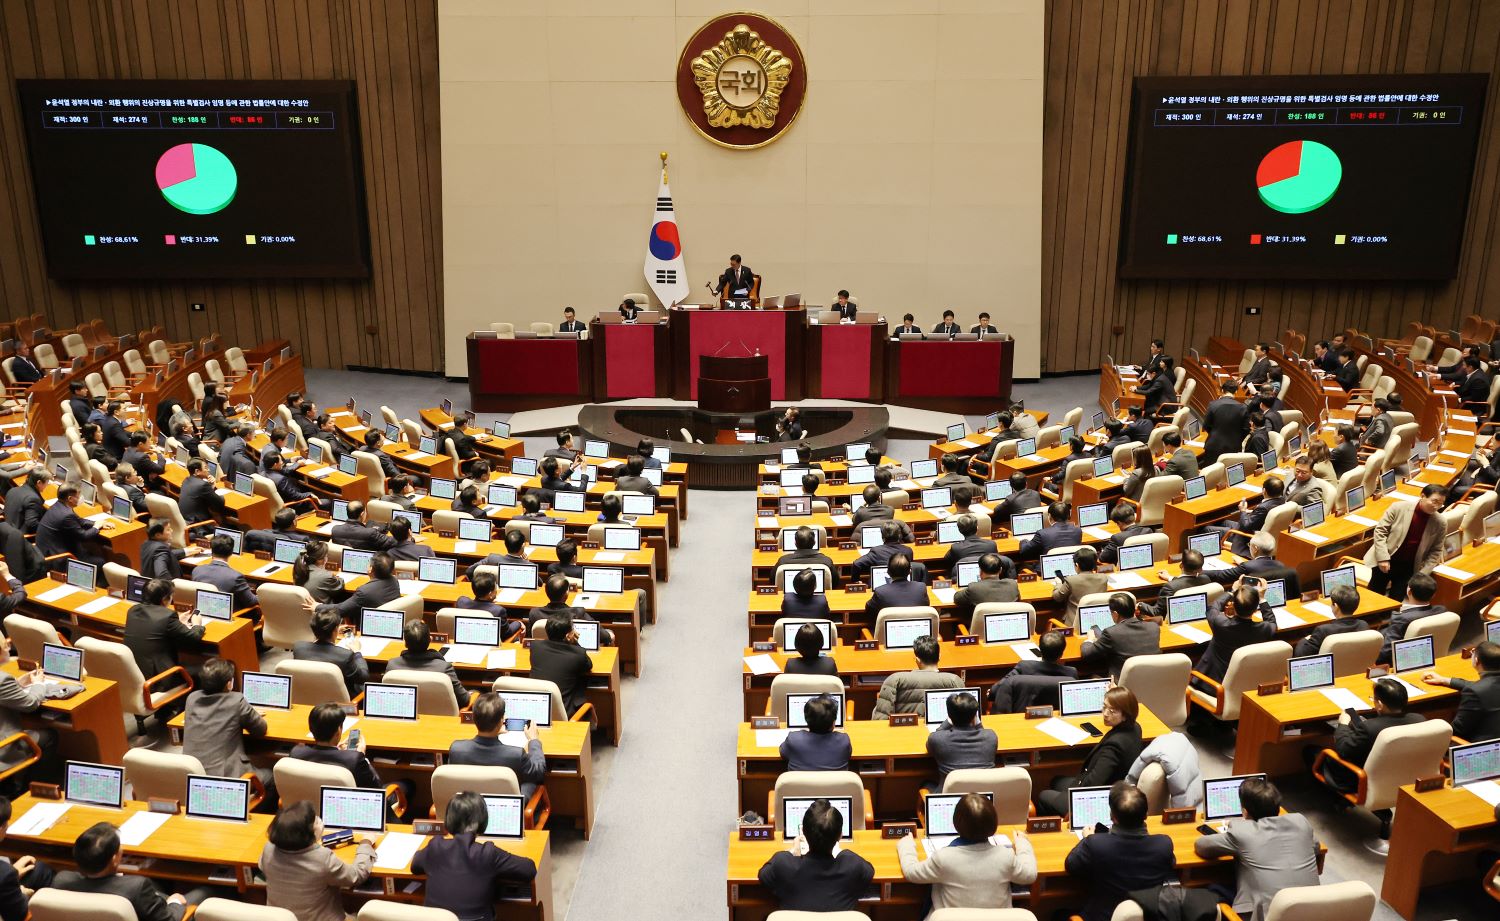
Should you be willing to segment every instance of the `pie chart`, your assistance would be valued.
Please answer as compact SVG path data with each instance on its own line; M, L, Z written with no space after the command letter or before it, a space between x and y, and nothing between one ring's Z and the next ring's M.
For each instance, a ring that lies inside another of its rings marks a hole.
M237 190L237 174L233 164L224 153L208 145L196 143L184 143L169 148L159 158L155 168L156 183L168 203L179 210L190 214L205 215L220 211L232 202Z
M1256 173L1256 183L1259 195L1264 204L1280 213L1297 214L1310 212L1327 203L1337 191L1342 177L1342 165L1336 153L1329 147L1316 141L1299 140L1284 143L1270 150L1261 160Z

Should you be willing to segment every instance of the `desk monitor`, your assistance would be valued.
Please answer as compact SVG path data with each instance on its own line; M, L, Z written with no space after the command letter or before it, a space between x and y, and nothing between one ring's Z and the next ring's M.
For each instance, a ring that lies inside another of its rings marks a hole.
M1094 412L1092 414L1088 431L1093 432L1103 428L1105 420L1105 413L1101 412Z
M959 562L956 567L954 581L959 587L963 587L979 580L980 572L977 560Z
M874 483L877 468L869 465L851 465L847 468L847 482L851 485L866 485Z
M1200 592L1181 592L1172 594L1167 600L1167 619L1169 624L1184 624L1205 620L1207 616L1207 594Z
M1204 815L1206 822L1241 817L1243 813L1239 792L1240 786L1244 781L1254 778L1263 780L1267 777L1263 772L1215 779L1204 779Z
M1450 746L1450 759L1452 782L1455 787L1487 780L1500 779L1500 738L1463 745Z
M67 559L66 564L66 583L76 588L91 593L96 590L98 569L95 565L74 559Z
M1398 673L1433 668L1435 661L1434 636L1426 635L1404 640L1393 641L1393 671Z
M433 498L452 500L456 497L456 480L447 478L432 478L430 482L429 495Z
M783 625L782 647L784 651L791 652L795 651L795 641L797 633L804 624L812 623L818 627L822 636L822 650L826 652L833 649L835 633L832 621L824 620L792 620L788 619Z
M1207 493L1206 478L1203 476L1195 476L1185 481L1184 487L1186 501L1201 498Z
M1011 519L1011 530L1013 535L1018 538L1028 536L1042 529L1043 523L1043 512L1039 511L1021 513L1013 515Z
M454 619L453 640L455 644L491 647L500 645L500 628L503 622L500 618L489 616L478 616L456 615Z
M1335 678L1333 654L1332 653L1293 657L1288 660L1288 684L1290 692L1333 686Z
M1492 537L1500 535L1500 511L1487 515L1483 521L1483 534L1487 537Z
M510 472L515 475L527 477L537 476L538 462L535 458L518 457L513 459Z
M1196 419L1191 419L1188 423L1185 432L1186 441L1195 441L1198 437L1201 431L1201 423Z
M1030 612L1020 611L985 614L983 626L983 642L988 643L1013 643L1029 640L1031 635Z
M912 479L927 478L933 478L938 476L938 459L926 459L914 460L910 466L910 475Z
M494 437L506 439L510 438L511 427L509 421L497 421L492 424L491 432Z
M1065 717L1101 713L1105 694L1111 686L1111 679L1105 678L1059 682L1060 715Z
M1026 438L1018 441L1016 456L1020 458L1030 457L1036 453L1036 438Z
M92 482L84 481L78 484L80 500L83 505L88 506L92 506L96 504L97 498L97 488Z
M585 510L586 495L582 492L563 491L554 493L552 504L553 509L560 512L579 513ZM491 504L499 504L492 497ZM491 492L493 497L494 490L492 486Z
M1356 486L1351 486L1345 494L1346 510L1346 514L1352 514L1360 510L1365 505L1365 488L1361 485Z
M850 797L808 797L785 797L781 802L784 823L783 834L784 839L789 841L794 840L800 835L803 817L809 808L820 799L824 799L843 816L841 840L853 840L852 819L852 801Z
M423 520L421 514L416 511L404 509L392 509L391 514L393 520L403 520L408 524L411 534L415 535L419 533L423 526Z
M238 530L221 527L216 527L213 533L214 537L224 536L229 538L232 542L232 553L237 554L242 552L244 532Z
M657 496L642 494L627 493L621 495L622 505L622 516L629 518L634 518L654 515L656 511Z
M1445 534L1442 553L1442 559L1446 562L1450 562L1462 554L1465 542L1464 533L1460 531L1452 531Z
M122 521L130 521L134 514L133 507L128 499L118 496L114 496L111 500L111 515L116 518Z
M324 457L323 447L310 441L307 443L308 453L308 459L315 464L322 464ZM181 462L181 454L184 452L179 452L179 462Z
M419 581L453 585L456 581L456 572L457 560L447 557L423 557L418 559L418 568L417 577Z
M872 590L877 589L891 582L888 565L873 565L870 571L870 583Z
M784 517L804 517L812 514L812 497L806 495L781 497L778 502L778 515Z
M588 458L599 459L609 459L609 444L606 440L590 439L585 440L583 455Z
M393 443L399 443L402 439L402 432L399 425L395 423L386 423L384 430L384 434L387 440Z
M417 703L418 688L413 685L391 684L375 682L365 684L364 715L368 718L372 718L414 721L418 718Z
M671 463L672 453L670 448L665 446L654 446L652 454L653 458L663 465L667 465Z
M1396 487L1397 481L1397 475L1396 470L1393 469L1384 471L1381 475L1380 480L1381 492L1387 492L1393 491Z
M885 621L884 627L883 646L887 649L910 649L918 638L933 634L930 618L922 617L920 618L892 618Z
M552 721L552 702L551 693L545 692L517 691L506 690L498 692L506 704L506 719L508 728L513 720L523 723L530 722L539 728L550 726Z
M482 794L487 813L487 823L481 834L485 837L512 839L524 839L524 817L525 797L518 794Z
M1284 608L1287 602L1284 579L1264 579L1265 588L1261 599L1265 604L1274 609Z
M46 676L77 682L82 680L83 670L83 651L77 648L48 643L44 643L41 667Z
M1302 524L1304 528L1316 527L1324 521L1326 513L1324 503L1320 501L1313 501L1301 507L1301 514Z
M459 518L457 532L457 539L466 541L481 542L490 542L493 538L493 523L485 519L469 518Z
M794 580L804 569L788 569L782 571L782 582L781 589L784 594L791 595L794 591ZM815 583L814 594L823 594L826 590L825 581L825 569L813 567L809 569L814 575Z
M865 456L872 446L872 444L867 442L861 443L850 443L845 445L845 454L846 462L850 465L866 465Z
M964 538L959 529L957 520L953 519L938 521L937 538L939 544L947 544L956 543Z
M603 546L605 550L620 551L636 551L641 549L642 541L642 532L635 528L623 527L613 527L604 529L604 537Z
M1093 473L1094 477L1102 477L1110 475L1115 471L1114 462L1112 456L1096 457L1093 462Z
M965 436L967 431L965 423L961 421L947 426L947 441L952 442L962 440Z
M1042 555L1040 559L1040 571L1042 579L1050 579L1059 577L1075 575L1076 571L1072 550Z
M947 702L949 698L955 695L966 693L972 694L982 710L983 693L979 687L962 687L946 689L932 689L924 692L925 710L925 722L930 726L940 725L947 720Z
M348 509L348 500L338 499L333 500L331 512L333 520L337 522L346 522L349 520Z
M1229 487L1233 487L1237 486L1245 481L1246 475L1243 464L1238 463L1227 466L1225 470L1226 478L1226 482Z
M534 563L507 563L497 564L497 585L501 588L513 588L528 591L536 589L538 585L538 565Z
M642 475L648 482L657 487L661 487L663 483L663 470L658 467L647 467L642 471Z
M559 524L533 522L529 530L529 537L528 541L531 545L541 547L554 547L565 539L565 525Z
M517 499L517 492L514 486L501 483L494 483L487 486L485 494L485 504L507 508L515 506ZM579 500L577 504L581 506L582 493L555 492L553 506L558 507L557 499L563 496L578 496Z
M291 676L258 672L244 672L241 676L241 691L247 702L253 707L270 709L287 710L291 709Z
M1117 558L1119 571L1127 571L1149 568L1153 562L1153 546L1149 543L1122 546L1118 551Z
M803 477L811 472L807 467L787 467L780 470L779 477L779 483L783 488L792 489L798 489L802 488Z
M1486 638L1488 642L1495 643L1500 643L1500 619L1495 620L1490 620L1485 622Z
M233 597L232 593L200 589L196 596L196 611L208 619L224 622L232 621L234 610Z
M331 829L346 829L376 833L383 833L385 829L386 803L385 789L332 786L322 786L320 790L320 815L325 827Z
M350 476L354 476L358 475L358 461L352 453L343 455L338 461L338 470L342 473Z
M618 567L583 566L582 588L584 592L593 592L615 594L623 592L623 569Z
M248 818L250 795L250 781L245 779L190 774L187 778L185 812L190 817L245 822Z
M599 651L600 645L599 623L576 618L573 622L573 628L579 646L585 650L591 652Z
M1080 606L1078 622L1080 634L1085 636L1093 634L1096 629L1101 633L1114 624L1113 615L1108 604Z
M254 491L254 484L250 474L242 472L235 472L234 477L233 488L235 492L247 497L252 495Z
M1074 831L1093 828L1097 825L1111 826L1109 799L1110 786L1100 786L1098 787L1074 787L1069 790L1069 803L1068 818L1069 828Z
M64 797L67 801L116 808L123 806L125 771L123 767L71 760L66 762L65 770Z
M341 572L352 575L365 575L369 572L370 564L375 552L361 550L345 549L341 556Z
M921 490L921 504L924 509L946 508L952 504L951 487L939 487Z
M883 545L884 539L879 526L867 526L859 529L860 541L861 549L868 550Z
M143 603L144 591L149 579L143 576L127 576L126 586L124 594L125 600L134 603Z
M1105 525L1108 520L1108 503L1094 503L1086 505L1078 506L1077 511L1078 526L1083 527L1097 527Z
M817 693L791 693L787 695L787 726L792 729L804 729L808 726L805 715L805 706L813 699L824 695L825 691ZM836 707L835 727L843 727L846 708L844 693L831 693L827 694L835 701Z
M1334 589L1341 586L1345 586L1357 589L1356 572L1353 564L1328 570L1321 573L1321 591L1324 598L1329 597Z
M446 416L452 418L453 414L453 405L451 399L443 399L440 404L441 412Z
M944 838L957 836L958 832L954 826L953 815L959 802L966 794L928 794L923 797L924 827L927 838ZM993 792L979 793L993 802Z
M852 513L857 511L866 505L863 496L858 493L847 496L848 511Z
M783 528L780 532L781 538L780 542L783 552L791 552L797 549L795 541L798 528ZM821 549L820 532L815 529L810 529L813 537L813 549Z
M986 481L985 486L985 502L991 502L999 501L1009 497L1012 492L1012 487L1008 480L999 480L995 481Z
M996 411L986 415L981 431L992 431L998 429L1000 412Z
M1062 427L1059 432L1059 443L1066 446L1077 434L1075 426L1070 425Z
M799 463L798 451L796 447L784 447L780 449L779 458L780 465L795 465Z
M389 610L377 608L362 608L360 620L360 635L384 639L401 639L405 623L404 612L397 610Z
M1188 549L1196 551L1202 555L1205 560L1212 559L1218 556L1221 551L1219 534L1214 532L1191 535L1188 539Z

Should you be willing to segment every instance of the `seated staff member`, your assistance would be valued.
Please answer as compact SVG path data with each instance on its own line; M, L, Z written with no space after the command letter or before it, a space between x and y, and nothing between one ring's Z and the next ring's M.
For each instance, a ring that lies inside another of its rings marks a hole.
M255 767L244 751L244 735L259 739L266 734L268 726L264 716L249 704L241 693L234 688L236 669L232 662L214 656L201 667L197 686L187 697L182 741L183 753L198 758L207 775L237 778L252 770L268 789L266 801L274 805L276 796L270 790L273 779L271 769Z
M928 735L926 746L928 754L935 760L938 771L935 787L941 789L950 773L956 770L976 768L986 769L995 767L998 747L998 737L994 730L984 727L979 720L979 702L973 694L965 692L948 696L946 700L947 719Z
M404 651L388 662L386 670L401 669L440 673L449 679L456 703L460 710L468 706L472 693L463 685L450 661L446 659L440 651L431 649L431 636L429 626L421 618L414 618L406 623L403 630Z
M843 849L835 856L834 851L843 831L843 815L825 799L817 799L804 813L796 853L779 849L758 872L758 880L775 898L780 910L814 912L855 911L873 879L874 866L850 849Z
M331 849L322 845L323 825L311 802L300 800L283 807L268 827L268 840L257 863L266 880L266 901L268 906L288 910L300 921L344 921L343 891L363 883L373 870L375 855L373 839L360 835L353 861L347 864Z
M616 310L623 319L628 322L634 322L638 317L644 308L636 304L633 298L626 297L622 301Z
M804 708L804 717L807 724L807 729L790 732L781 744L779 751L789 771L842 771L847 769L852 752L852 744L848 735L835 729L839 705L836 699L827 694L821 694L808 701Z
M1109 689L1105 694L1101 717L1107 731L1085 758L1079 775L1055 777L1048 789L1040 792L1037 798L1039 806L1049 814L1066 816L1069 804L1068 791L1074 787L1103 786L1122 780L1143 748L1142 731L1138 721L1139 705L1134 693L1127 688L1117 686Z
M942 315L942 322L934 326L932 334L951 338L962 332L962 328L955 322L955 314L953 310L947 308Z
M485 801L479 793L464 790L450 799L444 815L445 834L431 839L427 846L418 850L412 861L412 872L426 875L424 906L452 912L461 921L493 921L497 889L504 884L528 883L536 877L537 867L532 860L509 853L491 841L479 842L476 837L486 829L489 817Z
M45 699L43 684L46 677L39 667L31 671L22 671L15 675L0 669L0 738L6 738L23 730L17 714L32 714L40 709ZM58 752L58 731L49 727L24 730L41 750L39 761L28 771L15 778L16 783L31 781L60 782L63 768ZM0 666L12 660L9 642L0 642Z
M1034 661L1022 660L990 688L991 713L1008 713L1023 712L1027 706L1043 704L1057 706L1057 685L1062 681L1078 678L1076 667L1060 664L1068 642L1059 631L1048 631L1039 638L1037 646L1041 659Z
M642 475L645 468L644 459L638 455L633 455L626 460L622 470L618 474L616 480L616 489L623 492L636 492L652 496L659 496L659 490L651 481Z
M565 429L558 432L555 437L556 447L547 449L544 453L543 457L556 457L571 462L577 457L578 453L574 448L573 436L570 430Z
M472 581L476 577L480 566L498 566L502 564L529 564L530 561L524 552L527 541L526 534L518 529L505 529L502 538L506 550L506 554L489 553L482 559L472 564L466 571L466 577Z
M837 293L836 300L831 309L837 311L840 321L852 321L856 319L858 311L857 305L852 302L848 290L840 289Z
M896 339L903 335L925 335L920 327L915 324L914 315L909 312L903 315L901 324L892 328L891 333L891 338Z
M972 515L958 516L956 524L962 539L951 544L942 561L945 571L951 573L955 572L957 564L962 561L979 557L985 554L998 552L997 543L988 537L978 537L979 519ZM967 485L955 488L967 491Z
M121 841L117 829L110 822L98 822L86 830L73 842L72 857L78 869L58 872L51 887L66 891L114 895L127 900L139 921L181 921L190 897L196 903L209 895L211 890L193 890L189 897L174 893L164 898L154 882L143 875L121 873Z
M530 610L525 627L529 630L539 621L544 621L555 616L566 617L570 622L585 621L594 623L595 619L585 608L567 605L567 597L573 587L571 582L564 576L554 574L548 577L542 587L549 601L544 605ZM600 627L599 634L601 645L613 646L615 641L613 631Z
M1059 500L1051 503L1047 509L1047 524L1033 535L1020 547L1019 556L1023 559L1031 559L1038 558L1058 547L1079 545L1084 543L1081 529L1069 520L1071 504Z
M342 640L336 638L343 622L335 606L324 605L313 612L309 620L309 627L315 638L313 642L299 641L295 643L292 652L295 660L328 662L338 667L343 677L346 689L351 698L360 694L369 677L369 665L358 650L356 637L350 636Z
M1241 918L1265 919L1272 899L1281 889L1319 885L1316 836L1307 818L1299 813L1281 814L1282 795L1274 784L1263 778L1253 777L1240 784L1239 793L1244 821L1231 820L1224 832L1200 837L1193 843L1197 856L1210 860L1227 856L1235 858L1237 866L1237 888L1232 907Z
M390 479L400 475L400 471L391 456L381 449L387 437L382 431L372 428L364 434L364 451L374 456L378 461L384 478Z
M340 766L350 771L357 787L372 788L384 788L384 784L366 754L366 744L362 733L356 749L351 749L342 741L344 713L340 704L329 702L314 706L308 714L309 734L313 741L296 744L288 756L316 763ZM403 779L395 782L409 794L413 788L411 781ZM393 794L387 800L388 806L394 804L395 798Z
M989 335L998 334L999 330L990 323L991 318L989 312L981 312L978 316L978 323L970 329L970 334Z
M380 497L382 501L389 502L396 505L402 509L409 510L415 509L417 499L421 497L417 493L410 477L403 474L386 481L387 494Z
M951 909L1005 910L1012 907L1012 884L1031 885L1037 878L1037 862L1032 846L1024 831L1015 830L1008 833L1014 844L994 840L998 819L991 799L980 794L970 793L963 796L954 809L953 822L958 837L949 845L931 850L928 859L919 859L915 835L904 836L898 843L897 852L903 876L908 883L930 884L933 910Z
M474 738L454 740L448 752L448 764L511 768L521 785L521 792L528 800L545 778L546 763L536 727L529 720L523 733L527 744L524 749L502 741L501 736L505 728L506 703L501 694L491 691L479 695L474 701L472 709L476 733Z
M839 671L832 655L824 655L822 651L823 641L823 633L819 626L813 623L804 623L799 626L794 638L794 647L798 656L788 658L783 667L783 672L787 674L807 674L837 676Z
M586 325L577 319L575 311L573 307L569 306L564 308L564 318L557 328L559 332L570 333L581 333L585 331Z
M100 530L77 514L76 509L81 501L78 486L65 484L57 490L55 503L42 515L36 534L36 548L46 557L69 556L101 567L106 560L99 551ZM58 570L63 569L63 560L57 559L51 564Z
M1099 562L1112 565L1118 561L1118 553L1131 538L1156 533L1156 528L1137 524L1137 511L1132 505L1122 502L1117 504L1110 514L1110 520L1114 522L1119 530L1097 547Z
M811 570L803 570L794 576L792 582L793 591L783 594L781 605L781 614L786 617L805 617L823 619L831 619L831 611L825 594L816 592L817 578Z
M1080 914L1085 921L1110 921L1115 909L1130 893L1154 888L1178 878L1172 838L1162 834L1148 834L1146 828L1148 806L1145 794L1133 785L1121 780L1112 784L1109 795L1111 822L1109 830L1088 832L1069 852L1065 861L1066 872L1081 884L1089 894ZM1213 895L1208 895L1209 906L1213 905Z
M915 669L890 675L883 682L871 715L871 720L885 720L892 713L922 713L925 706L925 692L931 690L960 688L963 684L958 675L939 671L940 647L938 640L930 635L915 639L912 650L916 665Z
M1486 641L1475 647L1473 659L1479 674L1478 679L1472 681L1460 678L1445 677L1433 672L1424 673L1423 680L1426 684L1453 688L1459 691L1458 709L1452 720L1453 735L1470 742L1485 741L1500 738L1500 644Z

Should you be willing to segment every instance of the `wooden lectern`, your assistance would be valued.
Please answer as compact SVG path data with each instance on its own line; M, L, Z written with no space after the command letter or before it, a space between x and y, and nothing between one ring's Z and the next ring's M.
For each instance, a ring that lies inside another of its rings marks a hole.
M704 411L719 413L750 413L770 410L771 398L768 357L764 355L748 356L723 356L701 355L699 359L698 406Z

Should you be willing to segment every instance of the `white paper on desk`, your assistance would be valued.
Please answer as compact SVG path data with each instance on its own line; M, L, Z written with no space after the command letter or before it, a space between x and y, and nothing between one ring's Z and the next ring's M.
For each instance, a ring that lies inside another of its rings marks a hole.
M49 590L37 596L39 601L50 603L58 601L81 590L71 585L65 584Z
M1170 626L1171 631L1177 635L1193 643L1205 643L1211 640L1211 633L1190 624L1176 624Z
M448 662L469 665L478 665L485 662L491 647L485 646L462 644L448 645L444 653L444 657Z
M602 562L620 562L626 560L626 553L619 551L599 551L594 554L594 560Z
M122 824L118 828L121 843L126 846L139 846L144 842L172 816L167 814L148 812L137 812Z
M1492 806L1500 805L1500 784L1492 780L1486 780L1460 786L1461 788L1470 792Z
M533 545L526 545L522 550L522 556L528 559L534 554L537 548Z
M1295 533L1299 538L1315 544L1320 544L1330 540L1333 538L1308 530L1302 530Z
M599 603L600 597L599 593L593 592L585 592L578 595L573 601L573 605L587 609L595 607Z
M1433 572L1442 574L1449 577L1461 580L1468 580L1474 578L1474 574L1445 564L1434 567Z
M1373 705L1363 700L1347 688L1335 687L1317 689L1323 695L1341 711L1352 709L1359 711L1366 711L1373 710Z
M1084 534L1098 540L1108 540L1111 534L1104 527L1092 526L1083 529Z
M113 606L119 603L124 603L117 599L106 595L105 597L97 598L77 608L77 613L89 615L96 614Z
M331 519L320 524L316 530L321 534L331 534L332 531L337 523Z
M1388 674L1387 678L1394 681L1403 686L1407 691L1408 698L1412 698L1421 696L1425 696L1428 692L1425 687L1416 685L1398 676Z
M918 483L910 479L906 479L892 484L892 488L905 490L910 489L916 489L921 488Z
M1205 446L1205 442L1201 440L1191 441L1185 442L1185 445L1196 448L1202 448Z
M1420 497L1420 495L1407 492L1396 491L1385 494L1394 501L1403 502L1416 502Z
M1203 569L1207 571L1216 571L1232 569L1234 565L1217 557L1209 558L1204 561Z
M962 439L954 443L957 445L964 448L974 448L978 447L978 443L966 439Z
M1449 418L1454 421L1465 422L1473 422L1477 421L1477 417L1473 415L1456 414L1456 413L1450 416Z
M307 477L321 479L331 475L336 469L325 466L318 466L310 468L301 468L301 472Z
M520 486L527 482L527 478L518 475L510 474L506 474L497 478L492 482L497 482L508 485Z
M1035 653L1033 645L1029 642L1015 643L1009 644L1011 649L1017 654L1018 658L1024 661L1039 661L1040 657Z
M1306 621L1282 607L1273 609L1273 613L1277 629L1284 630L1306 625Z
M499 604L513 604L519 602L525 593L524 589L509 587L497 591L496 599Z
M477 542L469 540L456 540L454 547L456 553L473 553L477 551Z
M1447 430L1447 434L1455 436L1472 437L1475 435L1475 431L1455 428L1451 428ZM1459 455L1464 457L1468 457L1468 455Z
M347 416L352 417L354 413L346 409L328 413L331 418L338 418Z
M831 520L834 525L841 527L850 527L853 523L852 515L842 514L836 514L831 516Z
M386 832L377 847L374 864L376 868L390 870L404 870L409 867L414 856L424 840L425 836L410 833L394 832Z
M1325 619L1331 619L1333 616L1333 611L1327 604L1321 601L1311 601L1303 603L1302 607L1305 612L1319 616Z
M1246 482L1242 482L1235 485L1233 488L1250 493L1258 493L1262 491L1262 487Z
M98 524L112 517L108 512L101 512L93 515L86 516L85 520L95 524Z
M420 594L429 584L418 579L404 579L398 581L398 589L402 597Z
M419 450L413 450L405 453L405 457L412 460L425 460L435 456Z
M1058 718L1054 717L1037 724L1036 729L1060 741L1069 746L1073 746L1090 737L1088 732Z
M486 661L486 667L490 669L507 669L516 667L516 649L496 649L489 652Z
M233 490L221 487L214 490L220 497L225 496Z
M744 657L744 662L753 675L780 674L782 670L771 654L759 654Z
M1446 474L1450 474L1456 472L1456 468L1450 466L1437 464L1430 464L1425 468L1430 471Z
M346 434L352 437L356 437L361 440L364 433L368 431L368 428L364 426L352 426L346 430Z
M1467 460L1470 455L1460 452L1445 449L1439 452L1440 454L1449 456L1463 460Z
M526 750L529 746L529 740L527 740L523 731L512 730L510 731L502 732L498 738L501 743Z
M952 587L940 588L931 590L934 597L943 605L949 605L953 604L957 589Z
M252 574L261 577L271 576L285 568L287 564L275 563L267 564L252 572Z
M1371 528L1376 526L1377 522L1359 515L1346 515L1343 519L1365 528Z
M758 748L766 748L779 749L780 745L784 742L790 733L790 729L762 729L754 731L755 737L755 743Z
M9 826L8 833L13 835L32 836L40 835L49 829L67 813L72 804L64 802L37 802L21 816L13 820Z
M1112 484L1118 485L1123 483L1124 476L1119 474L1110 474L1100 478Z
M1118 590L1144 586L1148 584L1148 579L1134 572L1121 572L1109 575L1108 584L1111 590Z
M363 656L368 657L375 656L381 653L391 641L383 638L361 636L358 639L358 650Z

